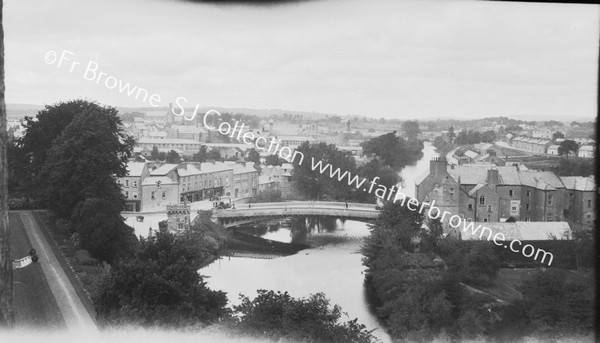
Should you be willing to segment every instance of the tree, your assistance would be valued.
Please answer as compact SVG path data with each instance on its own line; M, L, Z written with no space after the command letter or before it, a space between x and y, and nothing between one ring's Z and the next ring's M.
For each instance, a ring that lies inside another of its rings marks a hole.
M229 316L226 307L227 299L225 293L209 289L198 272L203 259L208 256L196 247L203 239L192 236L176 236L163 229L158 231L156 235L140 241L140 248L134 258L121 261L111 272L110 276L103 285L100 294L95 303L99 318L107 324L130 324L151 327L178 328L213 323L220 319Z
M25 117L25 121L24 125L25 133L23 137L19 140L19 144L25 157L29 162L26 170L21 172L27 186L27 190L34 196L36 196L41 183L45 182L40 173L46 161L49 151L53 146L54 140L58 138L75 117L86 110L98 110L102 108L95 103L79 99L47 106L38 112L35 118Z
M416 140L421 131L419 127L418 121L414 121L411 120L403 122L401 127L404 132L405 132L408 139L411 140Z
M263 290L257 290L258 296L252 300L245 296L241 297L241 304L233 308L239 316L237 323L243 332L261 335L267 334L273 340L289 339L300 342L339 342L368 343L373 342L374 338L364 325L358 323L356 319L341 323L342 310L338 305L330 306L329 301L323 293L312 294L309 298L295 299L286 293Z
M170 150L166 155L165 159L167 164L168 163L177 164L181 162L181 158L179 154L175 151L174 150Z
M423 143L417 140L406 141L401 137L396 136L396 130L387 134L376 137L361 143L363 149L363 153L370 157L377 156L386 165L396 170L399 170L405 166L418 160L422 155Z
M118 204L99 198L88 198L78 204L74 210L71 219L73 227L78 234L82 248L90 252L93 257L112 264L122 258L129 256L132 252L132 248L136 239L132 228L125 224L120 215L121 208Z
M0 0L0 327L13 327L14 321L12 306L13 295L12 265L10 247L10 232L8 224L8 191L7 186L8 171L6 149L8 145L8 137L6 127L5 81L4 60L4 47L3 14L3 1Z
M344 182L345 178L338 178L338 175L343 175L346 171L351 175L356 175L356 166L354 158L350 152L338 150L335 145L322 142L312 144L307 141L301 144L296 150L311 160L300 164L294 164L294 185L302 194L310 199L314 199L321 200L324 195L334 199L349 199L355 188L348 184L348 182ZM337 172L339 167L339 174L333 174ZM319 168L316 163L321 163ZM312 168L314 164L317 168Z
M571 153L575 154L579 147L579 146L575 141L571 140L565 140L560 143L558 150L559 155L564 155L568 158L569 154Z
M252 162L254 163L254 167L260 175L261 171L260 160L260 155L256 149L250 149L247 154L245 158L246 163L247 162Z
M48 152L47 158L39 174L44 183L39 185L39 193L42 201L61 218L69 218L77 204L89 198L100 198L116 204L122 209L124 205L120 187L116 182L115 177L124 177L127 173L126 167L127 161L131 157L134 143L133 139L124 132L116 109L112 107L102 107L92 103L74 117L72 121L54 141L52 147Z
M451 126L448 131L448 139L451 144L456 136L454 127Z
M564 139L565 137L565 136L562 132L556 131L558 132L554 132L552 136L552 140L555 141L558 139Z
M198 152L193 155L192 159L194 162L198 162L202 163L207 161L208 157L207 146L202 144Z
M220 152L217 148L213 148L208 152L207 156L207 160L218 161L222 161L222 157Z
M585 277L578 274L572 274L565 270L557 268L548 268L550 269L535 271L526 277L519 289L523 296L525 309L533 325L538 328L549 329L561 334L576 332L591 333L594 327L594 281L592 277Z
M267 156L265 159L265 165L270 166L281 166L282 164L288 162L282 159L278 156L274 154L271 155Z
M159 161L161 156L161 153L156 145L154 145L151 152L151 156L150 156L153 161Z

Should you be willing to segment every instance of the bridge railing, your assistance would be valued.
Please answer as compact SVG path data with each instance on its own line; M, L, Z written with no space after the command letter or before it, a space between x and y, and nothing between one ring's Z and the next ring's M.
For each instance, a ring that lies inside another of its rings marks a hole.
M280 202L258 203L238 204L235 209L243 209L247 208L251 209L270 208L305 208L309 207L332 208L338 208L342 209L349 208L359 208L370 209L375 210L376 205L372 204L356 203L317 201L292 201L288 202Z

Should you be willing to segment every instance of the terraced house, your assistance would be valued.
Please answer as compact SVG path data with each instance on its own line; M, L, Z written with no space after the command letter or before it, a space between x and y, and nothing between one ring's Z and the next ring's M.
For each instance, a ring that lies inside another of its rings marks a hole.
M524 221L548 222L555 221L572 221L593 226L595 218L593 211L595 204L594 194L596 187L592 177L560 178L552 172L528 170L522 167L514 166L474 165L448 165L444 158L436 158L430 162L430 171L416 180L416 196L419 201L435 202L436 206L451 213L459 215L469 221L487 222Z
M164 210L166 205L175 205L186 202L193 202L208 199L212 196L230 196L234 198L242 198L256 196L258 189L258 174L252 163L220 162L166 164L150 169L146 163L129 162L128 167L129 175L118 180L121 185L122 191L128 201L127 211L134 212Z

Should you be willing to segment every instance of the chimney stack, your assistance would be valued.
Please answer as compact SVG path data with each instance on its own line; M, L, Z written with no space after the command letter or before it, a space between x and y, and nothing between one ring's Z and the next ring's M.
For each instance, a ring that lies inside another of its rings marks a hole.
M492 168L487 171L487 184L491 186L492 185L498 185L499 181L499 172L497 168Z

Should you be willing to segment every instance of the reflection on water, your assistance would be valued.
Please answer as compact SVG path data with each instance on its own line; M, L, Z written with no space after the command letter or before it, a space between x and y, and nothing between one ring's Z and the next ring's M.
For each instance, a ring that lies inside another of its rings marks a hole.
M352 221L330 220L302 222L300 218L248 228L247 233L254 232L265 238L286 242L303 239L305 243L318 242L319 247L303 250L294 255L274 259L224 258L200 270L201 274L208 276L206 280L209 287L227 292L231 304L239 304L239 293L252 297L256 296L256 290L265 289L287 291L294 297L305 297L318 292L324 292L333 304L339 304L347 315L342 318L344 321L356 318L370 329L377 329L373 334L384 342L391 342L390 338L380 327L376 317L370 311L363 288L364 272L360 247L364 237L370 233L366 223ZM308 224L308 228L302 228L302 224Z

